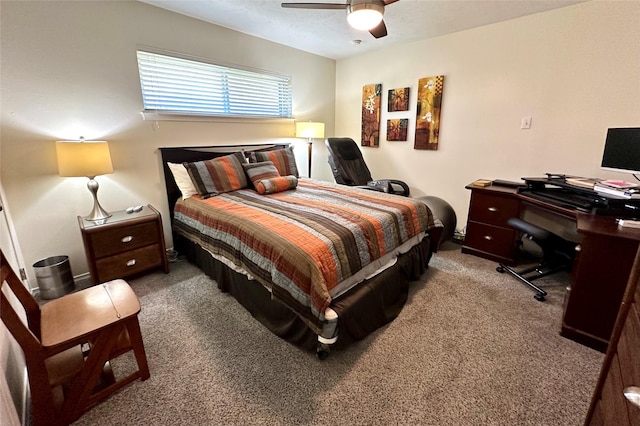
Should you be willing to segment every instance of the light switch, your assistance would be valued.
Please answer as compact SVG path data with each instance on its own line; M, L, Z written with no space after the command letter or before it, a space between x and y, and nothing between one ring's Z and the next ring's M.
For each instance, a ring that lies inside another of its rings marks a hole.
M532 117L530 116L525 116L527 117L522 117L521 124L521 129L530 129L531 127L531 123Z

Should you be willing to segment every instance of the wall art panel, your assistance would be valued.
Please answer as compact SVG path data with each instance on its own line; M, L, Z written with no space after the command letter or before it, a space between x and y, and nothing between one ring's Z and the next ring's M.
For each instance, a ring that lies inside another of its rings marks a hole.
M379 145L379 134L381 111L380 113L381 103L381 96L382 84L372 84L363 86L362 103L362 119L361 146L378 147Z
M418 79L418 96L416 118L416 127L414 149L429 150L438 150L440 122L440 115L443 90L444 75Z

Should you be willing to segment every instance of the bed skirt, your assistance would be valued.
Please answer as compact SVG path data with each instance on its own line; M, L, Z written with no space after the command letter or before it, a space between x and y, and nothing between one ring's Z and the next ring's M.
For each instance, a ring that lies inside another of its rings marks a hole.
M338 315L338 338L331 348L343 348L351 343L362 339L372 332L394 320L400 313L407 300L409 283L419 278L426 270L432 254L432 246L428 234L420 243L398 258L396 264L362 283L332 301L331 307ZM279 337L305 350L316 351L318 346L318 336L291 310L281 302L271 296L270 291L255 280L250 280L244 275L232 270L212 256L198 245L174 233L174 245L179 254L185 255L190 262L196 265L216 282L219 289L231 295L262 324Z

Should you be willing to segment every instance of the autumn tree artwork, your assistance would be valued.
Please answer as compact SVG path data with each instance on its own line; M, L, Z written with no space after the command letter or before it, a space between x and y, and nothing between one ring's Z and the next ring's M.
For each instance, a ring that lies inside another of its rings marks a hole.
M409 87L405 87L407 88L392 89L388 91L388 112L403 111L409 111Z
M380 113L381 101L381 96L382 84L372 84L363 86L362 99L362 117L361 140L361 146L378 147L379 145L379 134L381 111Z
M387 122L387 141L407 141L408 125L409 119L388 119Z
M418 79L418 96L416 118L416 128L414 145L414 149L429 150L438 150L440 123L440 115L443 91L444 75Z

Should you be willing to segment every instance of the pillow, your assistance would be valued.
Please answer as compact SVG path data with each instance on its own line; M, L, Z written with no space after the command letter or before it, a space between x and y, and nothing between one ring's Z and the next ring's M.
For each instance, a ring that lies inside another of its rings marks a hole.
M250 181L253 183L260 180L281 176L280 175L277 170L272 161L263 161L265 162L249 163L244 163L243 167Z
M183 163L195 187L200 195L204 198L240 189L247 187L246 175L242 166L244 162L244 156L240 151L233 154L208 160L191 163Z
M186 168L182 164L174 163L167 163L167 164L174 178L176 184L182 195L183 200L188 198L193 195L198 194L198 192L193 183Z
M257 192L262 195L275 193L293 189L297 188L298 180L295 176L281 176L265 179L259 180L254 182L254 186Z
M285 176L292 175L299 178L299 175L292 146L284 149L260 152L250 152L249 157L250 163L254 163L266 161L272 161L281 176Z

